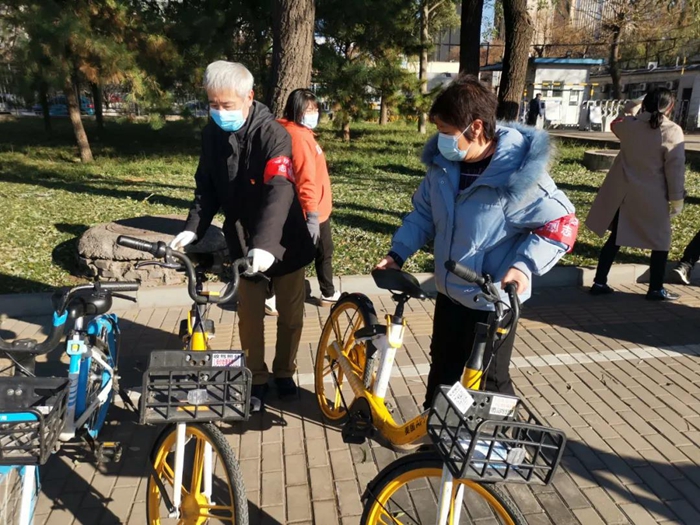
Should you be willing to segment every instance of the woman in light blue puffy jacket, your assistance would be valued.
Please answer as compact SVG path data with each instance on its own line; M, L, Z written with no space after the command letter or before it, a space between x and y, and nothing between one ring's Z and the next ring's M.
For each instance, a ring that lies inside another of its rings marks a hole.
M460 75L437 97L430 111L430 118L440 132L425 145L422 159L428 171L413 198L414 210L408 214L394 236L390 253L378 264L378 268L400 268L410 256L430 241L434 241L435 277L438 290L431 347L431 364L424 407L429 408L435 391L440 384L452 384L459 380L472 347L476 322L486 322L493 305L475 299L479 289L444 270L444 263L452 259L480 273L488 273L499 283L515 282L522 301L531 296L531 274L541 275L549 271L564 254L573 247L578 227L573 205L557 187L547 172L550 155L549 139L546 132L512 123L496 125L497 100L490 88L471 75ZM486 389L508 394L514 393L508 370L516 332L512 329L494 357L486 381ZM486 364L492 356L485 355Z

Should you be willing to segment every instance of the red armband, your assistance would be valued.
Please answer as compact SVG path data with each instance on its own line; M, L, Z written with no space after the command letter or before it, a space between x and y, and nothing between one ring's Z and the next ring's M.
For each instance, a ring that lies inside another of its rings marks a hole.
M572 251L577 237L579 221L573 213L547 223L533 232L539 236L567 245L567 254Z
M274 176L281 176L287 178L290 182L294 183L295 181L291 158L285 156L281 156L270 159L267 163L264 170L264 183L268 183Z

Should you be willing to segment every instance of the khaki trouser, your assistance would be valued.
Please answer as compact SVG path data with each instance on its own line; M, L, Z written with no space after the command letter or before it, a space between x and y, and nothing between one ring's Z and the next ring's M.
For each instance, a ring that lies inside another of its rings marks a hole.
M296 359L303 326L305 291L305 272L303 268L295 272L272 279L272 285L276 300L276 306L279 313L277 321L277 335L275 356L272 369L275 378L292 378L296 370ZM239 287L239 303L238 310L240 339L247 358L247 365L253 375L253 385L267 384L269 373L265 360L265 351L264 328L265 308L264 303L267 295L268 283L264 279L257 282L242 278Z

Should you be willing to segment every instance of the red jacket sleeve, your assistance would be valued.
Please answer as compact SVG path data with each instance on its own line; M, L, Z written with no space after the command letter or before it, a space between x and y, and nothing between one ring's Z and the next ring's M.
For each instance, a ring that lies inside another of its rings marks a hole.
M317 152L313 144L301 137L292 135L292 163L295 175L298 196L305 214L312 212L318 213L319 209L319 201L320 191L317 187L316 174L317 169L316 164L316 160Z

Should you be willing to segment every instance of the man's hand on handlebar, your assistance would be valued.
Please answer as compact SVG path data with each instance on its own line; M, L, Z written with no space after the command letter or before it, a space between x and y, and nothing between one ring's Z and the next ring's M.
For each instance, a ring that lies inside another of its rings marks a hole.
M186 246L192 243L197 239L197 235L193 232L189 231L183 231L176 236L168 245L168 247L174 250L181 251Z
M248 256L252 259L250 269L245 273L254 274L259 272L261 273L266 271L275 263L275 256L263 249L255 248L250 250Z
M391 269L399 270L401 269L392 257L387 255L376 265L376 269L382 270Z
M525 273L514 267L511 267L507 272L503 278L501 282L501 288L504 289L508 283L514 283L516 286L516 291L518 295L522 294L526 292L529 286L529 279Z

